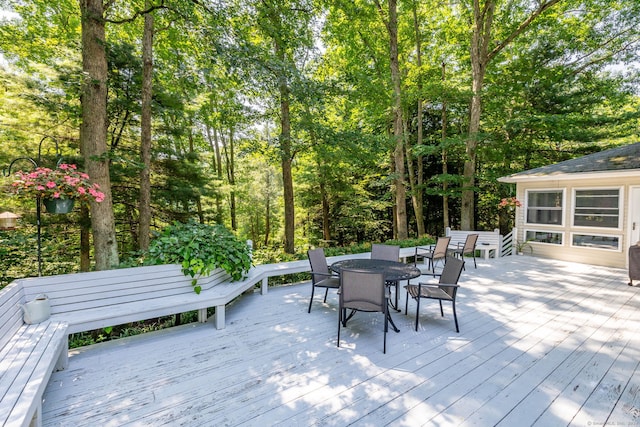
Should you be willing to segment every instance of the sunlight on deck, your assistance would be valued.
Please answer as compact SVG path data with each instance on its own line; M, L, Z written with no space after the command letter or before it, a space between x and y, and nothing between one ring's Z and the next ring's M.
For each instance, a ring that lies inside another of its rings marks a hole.
M410 302L408 315L404 315L404 292L400 297L402 313L391 313L401 332L387 334L387 355L382 353L382 320L377 313L358 313L342 331L340 347L336 347L337 331L337 298L334 291L323 304L319 296L308 315L309 284L269 289L268 295L248 294L227 307L228 328L218 331L210 324L190 325L72 351L69 370L54 374L45 395L43 425L256 425L304 426L309 425L472 425L483 426L504 425L587 425L607 422L640 423L639 394L640 329L638 288L626 286L626 271L526 257L479 261L478 269L468 268L462 275L458 308L461 332L455 333L450 305L445 304L442 318L437 303L422 303L418 328L415 332L415 304Z

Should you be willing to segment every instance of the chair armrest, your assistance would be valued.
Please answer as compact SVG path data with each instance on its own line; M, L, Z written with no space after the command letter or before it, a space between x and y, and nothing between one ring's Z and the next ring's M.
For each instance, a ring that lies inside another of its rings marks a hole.
M339 274L336 272L332 270L330 265L327 265L327 268L331 276L334 276L339 277Z
M334 274L330 273L329 274L325 273L315 272L311 271L310 274L315 275L330 277L334 276Z
M430 283L426 283L420 282L419 285L419 287L423 287L421 286L435 288L449 287L453 287L457 288L461 286L457 284L450 284L436 283L432 284Z
M433 278L439 277L443 274L439 273L432 273L426 272L428 273L424 273L420 275L430 276L435 277Z

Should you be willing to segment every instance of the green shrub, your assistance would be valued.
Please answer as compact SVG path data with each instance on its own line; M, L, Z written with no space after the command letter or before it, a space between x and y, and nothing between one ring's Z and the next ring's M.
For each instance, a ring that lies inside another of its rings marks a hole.
M148 265L177 263L181 265L183 273L193 278L192 283L195 293L200 293L201 288L198 284L198 278L209 274L214 270L219 267L226 271L234 280L241 280L251 266L250 250L246 243L239 240L223 226L202 224L191 221L187 223L176 222L163 230L155 236L151 243L144 263Z

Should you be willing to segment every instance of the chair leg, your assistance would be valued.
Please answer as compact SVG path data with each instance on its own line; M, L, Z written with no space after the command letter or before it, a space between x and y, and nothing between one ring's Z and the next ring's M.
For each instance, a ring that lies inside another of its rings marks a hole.
M342 320L343 310L342 308L339 308L338 313L339 311L338 324L337 343L337 347L340 347L340 333Z
M476 259L475 252L474 250L473 254L474 266L475 269L477 269Z
M310 313L311 308L313 300L315 288L315 287L312 283L312 291L311 295L308 309L308 313Z
M407 315L408 311L408 303L409 293L407 290L406 294L405 307L405 315Z
M388 321L389 317L388 308L388 304L387 302L386 309L383 313L383 314L385 318L384 324L383 341L383 353L386 354L386 340L388 328Z
M442 302L443 301L439 300L441 314L442 318L444 316Z
M455 301L456 300L452 301L452 305L454 317L454 320L456 328L456 332L459 333L459 329L457 317L455 305Z
M420 306L420 297L418 297L419 298L416 298L417 305L416 314L416 318L415 329L417 332L418 328L418 322Z
M330 288L325 288L324 304L325 303L326 303L327 298L328 294L328 289Z
M399 281L395 281L394 283L395 287L394 297L395 301L393 305L392 303L392 307L397 311L401 311L400 310L398 307L398 299L399 285ZM391 287L388 288L391 289Z

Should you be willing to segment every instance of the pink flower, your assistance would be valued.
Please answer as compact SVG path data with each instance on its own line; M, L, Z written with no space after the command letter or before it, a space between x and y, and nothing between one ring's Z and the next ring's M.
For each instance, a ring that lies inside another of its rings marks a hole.
M499 208L508 207L512 208L515 207L521 207L522 203L515 197L511 197L507 198L502 198L498 205Z
M92 199L98 202L104 201L104 194L96 190L100 187L96 184L91 182L89 175L83 172L77 170L77 166L73 164L61 164L58 168L53 170L45 167L39 167L32 171L28 172L20 171L16 173L16 178L12 184L12 190L17 194L46 198L73 199L88 200Z

